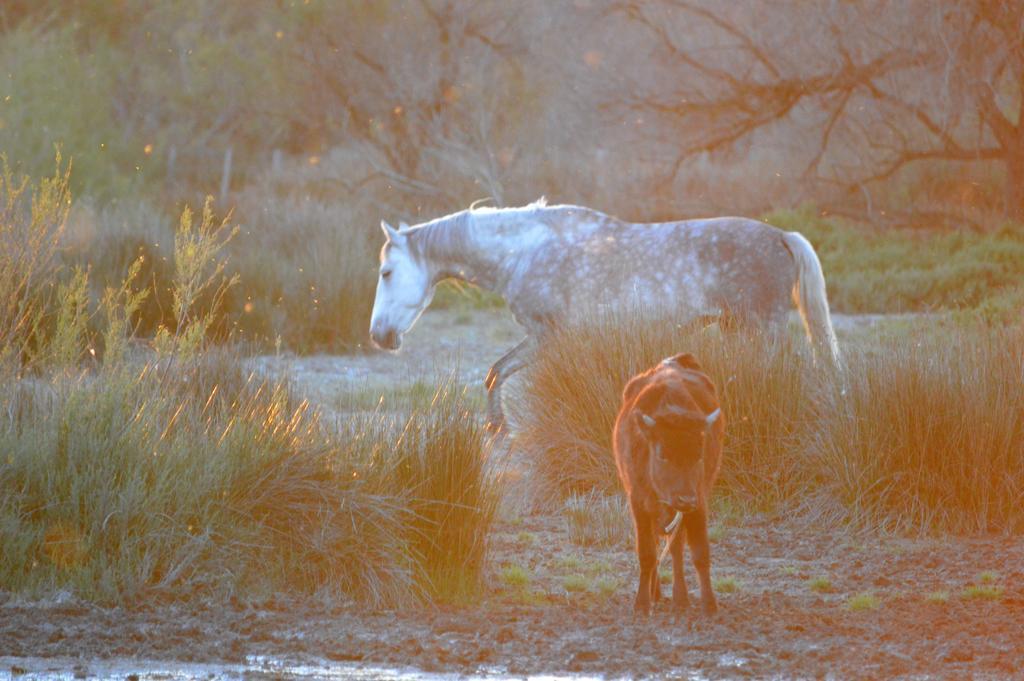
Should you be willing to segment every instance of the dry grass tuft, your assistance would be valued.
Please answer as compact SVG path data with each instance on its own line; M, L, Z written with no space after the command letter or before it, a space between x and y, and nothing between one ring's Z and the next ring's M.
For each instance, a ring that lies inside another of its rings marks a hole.
M1024 375L1024 343L1019 332L981 327L943 329L942 334L887 339L852 348L847 354L847 380L814 402L814 427L806 429L802 438L820 485L845 506L850 522L896 530L971 532L1019 532L1024 529L1024 509L1019 502L1024 494L1024 393L1019 389Z
M727 434L719 489L743 498L748 506L769 507L798 495L805 489L806 475L799 458L799 436L810 409L809 390L823 376L814 372L804 340L718 333L717 329L684 328L663 319L621 315L603 315L590 324L556 333L546 342L536 363L529 371L517 417L525 447L534 453L542 480L563 495L595 489L611 493L620 489L611 451L611 434L623 387L631 376L668 356L684 351L694 353L716 385L727 421Z

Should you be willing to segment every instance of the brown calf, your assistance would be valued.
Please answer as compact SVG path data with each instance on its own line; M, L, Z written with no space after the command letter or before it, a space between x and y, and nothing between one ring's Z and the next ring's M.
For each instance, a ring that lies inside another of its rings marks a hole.
M706 614L715 613L717 606L710 579L710 553L707 532L707 499L720 467L724 425L715 387L692 355L685 353L667 359L631 379L625 388L613 435L616 465L631 506L636 532L636 545L640 574L634 609L639 614L649 614L651 602L660 598L656 550L660 534L671 534L669 550L673 558L673 607L682 611L689 605L683 570L683 543L688 541L700 583L702 607ZM681 516L681 526L671 535L673 529Z

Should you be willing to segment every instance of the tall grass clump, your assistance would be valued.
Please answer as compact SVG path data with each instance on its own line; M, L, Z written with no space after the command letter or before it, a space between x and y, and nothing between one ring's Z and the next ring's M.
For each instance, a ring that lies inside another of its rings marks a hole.
M355 458L362 461L378 476L385 492L401 494L403 507L412 515L403 527L409 551L416 557L420 580L430 598L447 601L466 601L479 594L488 547L487 538L497 510L499 492L494 467L488 456L492 440L480 421L464 386L457 383L454 374L440 382L431 398L401 415L380 414L361 420L357 436L352 443Z
M853 348L846 356L848 372L845 393L834 387L813 408L815 428L807 430L806 450L819 459L813 463L829 493L842 502L851 522L897 530L974 532L1019 532L1024 530L1024 449L1024 344L1019 331L968 326L928 335L882 339L872 346Z
M464 597L475 593L486 552L486 532L494 513L496 490L484 462L488 442L463 401L463 390L446 382L428 407L399 419L378 415L375 421L338 430L325 427L309 404L294 397L286 382L264 380L248 371L234 349L212 349L205 339L233 282L224 255L233 229L213 217L209 202L196 222L187 209L175 234L172 319L146 348L133 335L132 319L146 295L133 285L142 265L137 260L120 286L107 287L97 310L90 309L88 271L80 268L51 289L52 334L39 342L30 378L21 370L0 375L0 589L38 596L62 590L105 604L153 599L234 598L257 601L279 592L352 599L371 604L404 604L429 598ZM36 272L52 272L54 229L48 183L27 204L17 203L4 214L5 224L15 224L4 264L24 304L0 319L4 356L20 363L41 316L30 295ZM89 314L105 321L103 362L82 360L92 339L84 320Z
M70 165L63 166L58 152L55 174L36 183L14 173L4 157L0 154L0 367L7 373L17 373L39 353L40 338L54 295L54 285L59 267L59 250L70 207Z
M236 380L231 363L219 368L194 364L167 374L152 366L53 386L49 405L20 406L21 418L4 420L0 438L6 457L0 469L0 514L2 518L0 586L36 596L63 589L99 602L132 602L154 597L262 596L280 588L307 590L336 586L343 591L391 596L379 585L399 585L402 594L413 586L404 550L398 543L402 514L362 493L355 482L334 471L334 452L326 446L306 405L291 403L282 387ZM202 375L215 386L203 401L194 399L192 386ZM375 560L365 563L357 558L366 554ZM227 374L211 381L215 371Z
M528 372L517 414L525 446L535 454L541 478L562 496L596 489L608 492L620 489L611 449L611 434L624 386L632 376L664 358L682 352L692 352L715 383L727 422L720 487L748 502L767 507L790 498L800 490L804 478L797 438L810 409L810 387L830 374L813 368L806 340L757 334L720 333L715 329L685 328L667 319L625 314L596 316L592 322L551 335Z
M376 605L471 597L479 586L488 530L496 503L496 488L484 465L484 432L467 416L455 385L443 386L431 409L398 422L382 417L339 435L325 429L310 406L293 398L286 387L245 373L231 354L213 352L168 371L155 363L69 383L39 385L5 401L0 436L0 588L39 596L61 589L104 603L137 602L148 599L224 598L259 599L277 593L336 596Z

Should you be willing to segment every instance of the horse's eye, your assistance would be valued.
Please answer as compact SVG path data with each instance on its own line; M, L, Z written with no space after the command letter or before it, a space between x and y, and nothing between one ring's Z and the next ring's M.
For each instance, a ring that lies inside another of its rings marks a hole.
M391 277L392 271L390 270L385 270L381 272L381 278L383 279L387 279Z

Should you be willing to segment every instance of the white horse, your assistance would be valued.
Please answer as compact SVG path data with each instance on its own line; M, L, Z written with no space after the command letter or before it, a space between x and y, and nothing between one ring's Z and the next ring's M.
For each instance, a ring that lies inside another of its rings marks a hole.
M729 217L646 224L628 223L588 208L570 205L547 206L543 199L526 207L469 209L411 227L402 222L398 230L381 221L387 240L381 251L379 278L370 326L372 342L383 349L399 349L402 337L431 301L436 285L445 278L458 278L502 295L528 336L494 363L486 377L488 426L498 430L504 423L500 395L501 384L512 374L526 366L540 339L553 327L573 324L597 305L645 309L670 307L681 323L704 318L719 318L731 324L764 328L782 328L795 302L812 346L838 365L838 347L831 323L822 268L810 243L800 233L783 231L753 219Z

